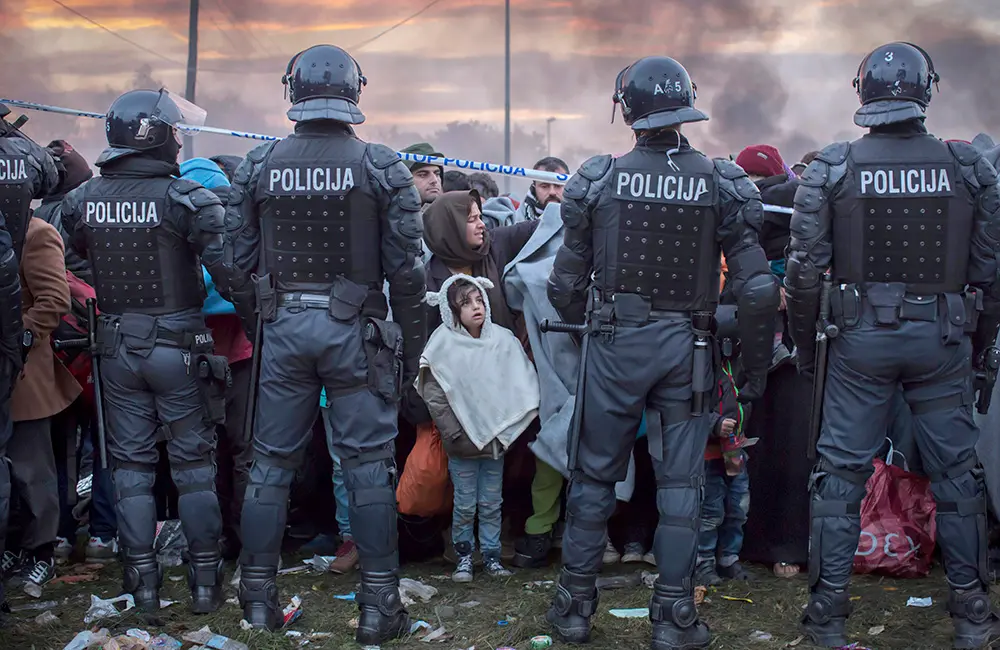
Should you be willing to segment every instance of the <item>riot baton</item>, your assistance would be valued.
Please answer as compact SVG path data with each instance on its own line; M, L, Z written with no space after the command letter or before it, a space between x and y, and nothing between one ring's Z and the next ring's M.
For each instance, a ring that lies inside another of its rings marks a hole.
M829 270L824 273L821 285L819 316L816 327L815 363L809 425L809 434L810 438L807 450L807 457L811 462L816 459L816 450L822 423L822 414L828 359L829 340L836 337L839 333L839 328L830 322L830 294L832 290L832 276Z
M998 377L998 371L1000 371L1000 349L994 345L986 349L983 356L982 369L976 372L975 377L979 386L979 393L976 408L979 413L983 415L987 414L991 405L992 393Z
M97 320L96 301L93 297L86 300L88 333L86 338L66 339L53 342L53 346L56 351L75 349L87 349L91 357L97 425L98 449L102 469L107 469L106 434L100 374L100 356L98 348L96 332Z
M565 333L582 335L581 348L581 358L577 384L573 414L567 440L567 469L571 475L577 468L579 446L582 430L582 421L585 395L587 359L588 355L590 326L586 324L576 324L561 322L553 322L544 318L539 324L539 330L543 333Z
M257 309L256 324L253 343L249 392L246 407L244 426L244 441L248 442L253 439L258 393L258 386L261 366L262 332L264 324L261 315L261 310Z

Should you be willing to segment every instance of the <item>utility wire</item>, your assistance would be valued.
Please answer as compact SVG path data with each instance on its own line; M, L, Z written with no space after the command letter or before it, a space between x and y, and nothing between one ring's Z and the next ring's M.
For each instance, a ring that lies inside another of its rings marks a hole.
M348 51L352 53L372 43L424 13L442 1L443 0L433 0L416 12L391 26L378 34L368 39L349 48Z

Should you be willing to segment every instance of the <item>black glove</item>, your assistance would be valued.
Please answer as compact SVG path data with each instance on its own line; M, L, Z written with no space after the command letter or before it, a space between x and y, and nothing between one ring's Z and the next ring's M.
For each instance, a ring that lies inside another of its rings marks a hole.
M431 421L432 419L425 403L418 393L410 381L408 384L404 383L404 391L400 405L400 413L405 420L415 427Z

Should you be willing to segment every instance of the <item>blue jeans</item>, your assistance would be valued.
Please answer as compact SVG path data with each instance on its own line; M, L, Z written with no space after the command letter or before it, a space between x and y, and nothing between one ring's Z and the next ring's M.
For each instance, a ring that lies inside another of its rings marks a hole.
M90 506L90 517L89 532L90 536L100 538L103 542L108 542L117 536L117 519L115 507L114 491L111 469L101 469L99 457L99 452L96 445L96 423L92 422L89 431L84 433L81 454L93 454L92 500Z
M340 460L334 451L332 444L333 429L330 421L331 413L330 408L321 408L321 414L326 434L328 448L333 464L333 470L332 477L334 494L336 505L336 519L341 537L352 537L350 521L348 514L348 496Z
M501 523L502 491L504 459L470 459L449 458L449 472L454 488L454 500L452 530L452 542L461 555L467 546L469 554L475 547L474 526L478 508L480 550L484 556L501 557Z
M717 561L723 566L729 566L739 559L744 537L744 526L747 520L750 496L749 487L749 477L746 469L737 476L727 476L722 459L705 461L705 484L701 515L698 554L698 564Z

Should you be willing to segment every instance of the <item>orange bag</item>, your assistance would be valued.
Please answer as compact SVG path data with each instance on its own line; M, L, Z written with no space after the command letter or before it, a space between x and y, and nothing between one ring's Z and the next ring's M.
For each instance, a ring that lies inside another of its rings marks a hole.
M427 517L446 513L451 510L453 497L448 468L448 459L443 447L438 429L431 422L417 426L415 444L407 459L397 487L398 511L403 514Z

